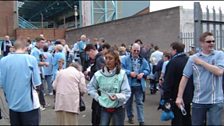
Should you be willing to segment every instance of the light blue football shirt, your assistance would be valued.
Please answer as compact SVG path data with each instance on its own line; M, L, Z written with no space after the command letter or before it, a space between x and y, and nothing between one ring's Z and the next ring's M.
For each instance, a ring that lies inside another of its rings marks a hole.
M0 87L2 87L5 94L5 95L9 108L10 109L14 111L21 112L26 112L35 109L31 97L31 76L32 78L32 82L34 87L40 85L41 83L37 61L33 56L27 54L19 53L15 53L2 58L0 62Z
M206 69L200 65L195 64L193 60L194 57L197 57L206 62L213 65L217 66L221 69L224 69L224 54L222 51L218 51L214 50L210 55L206 55L201 52L195 54L190 57L184 69L183 74L185 76L188 78L193 74L194 90L193 102L195 103L202 104L211 104L222 103L223 101L222 78L222 76L217 76L213 74Z
M44 75L52 75L53 67L53 63L52 65L53 59L53 57L51 53L47 52L43 52L43 53L46 58L44 61L49 63L49 64L46 68L46 66L43 67L44 73Z

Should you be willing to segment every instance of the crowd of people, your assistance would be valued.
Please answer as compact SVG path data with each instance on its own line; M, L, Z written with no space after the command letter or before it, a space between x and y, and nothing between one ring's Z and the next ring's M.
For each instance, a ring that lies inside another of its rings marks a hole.
M54 109L56 113L57 120L57 124L64 125L78 125L78 116L80 112L79 108L80 99L84 94L88 94L92 99L92 115L91 121L92 125L124 125L126 115L130 124L136 124L134 121L135 116L139 125L144 125L144 104L147 88L151 95L160 92L161 97L158 109L162 109L163 113L174 115L166 119L161 114L161 120L172 120L170 125L221 125L224 95L223 88L224 53L214 49L215 41L213 34L209 32L204 32L200 37L201 50L196 52L193 46L191 52L184 52L185 45L180 42L171 42L170 46L170 50L160 50L158 45L143 43L140 39L136 39L132 44L127 46L124 43L119 46L110 44L103 38L99 38L88 39L86 35L81 35L79 40L70 47L63 38L55 41L46 40L43 34L35 38L34 42L28 38L18 38L14 43L10 41L10 37L6 35L1 47L3 57L0 61L0 87L3 89L9 109L10 125L39 125L40 121L40 111L44 111L49 105L45 99L45 95L49 95L54 96ZM133 108L133 102L135 102L137 115L134 115Z

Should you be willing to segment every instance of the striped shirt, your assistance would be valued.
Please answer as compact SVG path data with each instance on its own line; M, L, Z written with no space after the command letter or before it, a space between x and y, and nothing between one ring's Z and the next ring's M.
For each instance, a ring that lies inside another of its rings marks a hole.
M197 57L210 64L217 66L221 69L224 69L224 54L222 51L218 51L214 50L210 55L206 55L201 52L195 54L190 57L185 67L183 72L183 76L186 76L188 79L193 73L194 88L194 92L193 103L204 104L212 104L221 103L223 102L223 98L222 81L222 76L217 76L213 74L206 69L200 65L195 64L193 60L194 57Z

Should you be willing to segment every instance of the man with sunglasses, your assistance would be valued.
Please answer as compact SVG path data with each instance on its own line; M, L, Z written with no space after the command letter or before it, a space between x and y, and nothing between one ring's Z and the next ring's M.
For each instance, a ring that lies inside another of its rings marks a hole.
M127 115L129 120L127 121L131 124L134 124L133 117L134 117L133 112L133 107L132 109L133 101L133 97L135 97L136 107L138 118L139 125L144 125L144 105L143 100L144 94L146 87L146 81L145 79L150 72L150 69L148 63L145 59L140 56L140 46L138 43L134 43L132 46L131 51L131 55L128 55L122 58L122 67L126 72L129 82L129 84L131 88L131 96L127 102L126 105Z
M213 34L210 32L204 32L200 37L200 43L202 50L190 57L184 69L182 78L180 82L179 89L176 101L177 106L180 107L180 106L184 106L183 98L183 94L188 80L191 75L193 75L194 89L194 94L192 102L192 125L203 125L206 119L207 121L207 125L223 125L221 124L222 116L221 118L223 107L223 100L222 79L224 68L224 53L221 51L214 50L215 40Z

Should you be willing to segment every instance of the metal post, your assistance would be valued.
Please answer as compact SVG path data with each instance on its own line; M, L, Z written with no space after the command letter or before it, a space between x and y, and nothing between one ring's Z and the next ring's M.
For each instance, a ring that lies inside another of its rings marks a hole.
M76 29L78 25L77 24L77 18L78 14L77 9L77 5L74 5L74 10L75 22L75 27Z
M109 1L104 1L104 16L105 14L104 18L104 22L107 22L108 20L108 13L107 8L108 10L107 2Z
M216 28L216 24L217 23L213 23L213 35L216 41L218 41L217 37L216 34L217 36L216 31L217 33ZM215 22L216 20L216 12L214 6L213 7L213 21ZM216 50L218 45L218 44L218 42L215 46Z
M83 27L83 21L82 8L82 1L79 1L79 21L80 27Z
M209 16L210 18L209 12L208 5L206 8L206 13L207 21L209 21ZM210 31L210 25L211 24L207 23L207 31Z
M114 2L115 4L115 19L118 19L118 7L117 4L118 6L117 2L119 2L115 0ZM150 10L150 9L149 8L149 10Z
M199 36L201 35L202 31L202 22L201 24L202 16L202 12L201 7L199 2L194 2L194 42L196 49L197 52L199 49Z
M222 50L223 46L223 37L222 39L223 35L222 32L223 34L222 25L223 24L218 25L221 27L219 27L220 35L220 47ZM219 19L222 23L222 11L220 7L219 10Z
M64 28L66 28L66 17L65 16L63 17L64 21L63 19L64 24Z
M18 28L19 24L18 26L18 16L19 18L18 10L19 6L18 8L18 1L14 1L14 5L15 3L14 8L14 15L15 13L14 18L15 24L14 25L14 29Z
M42 12L40 13L41 17L41 28L43 28L43 13Z

